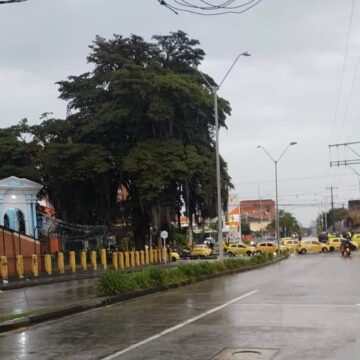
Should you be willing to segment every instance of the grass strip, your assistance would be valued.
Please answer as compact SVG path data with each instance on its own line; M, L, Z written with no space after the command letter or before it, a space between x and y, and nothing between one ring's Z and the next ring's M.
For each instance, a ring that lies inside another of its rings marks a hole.
M263 264L274 260L274 254L261 254L246 258L230 258L223 261L204 261L194 264L183 264L177 267L167 269L156 267L145 268L144 270L132 273L126 273L120 270L108 270L97 280L97 295L101 297L106 296L111 296L128 293L134 291L155 288L177 284L190 280L195 282L197 278L201 276L224 272L232 270L250 267L256 265Z

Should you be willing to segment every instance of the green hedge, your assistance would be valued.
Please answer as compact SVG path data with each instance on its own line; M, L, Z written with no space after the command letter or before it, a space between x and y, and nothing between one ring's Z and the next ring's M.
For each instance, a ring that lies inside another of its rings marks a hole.
M155 288L162 286L167 286L171 284L178 284L186 280L196 281L199 276L223 272L229 270L249 267L253 265L262 264L273 260L273 253L266 255L258 255L248 258L234 258L226 259L222 262L218 261L203 261L196 263L183 264L179 266L167 269L159 267L149 267L137 272L128 273L121 271L109 270L101 276L97 283L97 292L98 296L110 296L119 294L123 294L137 290Z

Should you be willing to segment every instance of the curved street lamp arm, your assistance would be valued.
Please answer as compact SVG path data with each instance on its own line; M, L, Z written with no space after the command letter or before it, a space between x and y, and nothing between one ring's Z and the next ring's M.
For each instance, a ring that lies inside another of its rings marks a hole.
M229 74L240 57L241 56L252 56L247 52L242 52L244 53L240 53L236 58L231 66L223 78L218 87L219 88L221 87L223 83L226 79Z
M274 163L278 161L276 161L274 159L266 149L262 146L258 145L257 148L261 148L267 155Z
M214 92L214 88L215 86L217 90L218 86L216 85L211 85L207 79L206 78L201 71L196 68L194 68L200 75L206 83L211 91Z
M281 154L277 161L278 163L280 160L286 152L290 146L290 144L288 144Z
M287 146L283 151L279 158L278 159L277 161L278 163L288 149L289 147L297 144L297 142L290 142Z

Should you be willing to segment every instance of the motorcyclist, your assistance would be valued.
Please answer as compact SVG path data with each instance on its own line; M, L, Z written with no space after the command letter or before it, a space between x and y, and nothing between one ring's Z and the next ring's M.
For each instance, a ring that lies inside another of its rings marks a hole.
M350 240L351 239L345 238L342 240L341 247L341 252L343 256L347 248L348 249L349 249L351 253L351 247L352 249L351 245Z

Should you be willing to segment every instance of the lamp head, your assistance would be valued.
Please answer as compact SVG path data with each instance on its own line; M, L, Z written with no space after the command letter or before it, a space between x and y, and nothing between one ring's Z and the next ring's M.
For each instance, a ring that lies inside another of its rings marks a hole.
M290 146L296 145L298 143L296 142L290 142Z
M250 54L246 51L241 54L241 55L249 57L250 56L252 55Z

